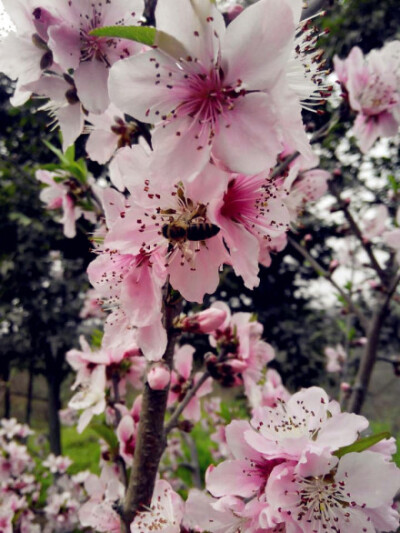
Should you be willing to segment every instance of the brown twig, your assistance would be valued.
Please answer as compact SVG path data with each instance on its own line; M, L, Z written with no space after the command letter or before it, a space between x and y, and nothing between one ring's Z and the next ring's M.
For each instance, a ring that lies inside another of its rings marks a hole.
M331 284L338 292L348 306L358 318L363 329L366 331L368 330L368 319L362 312L349 296L336 282L333 278L331 273L328 271L319 263L313 258L306 248L305 248L292 238L288 236L288 241L290 245L304 257L310 264L317 273L331 283Z
M382 303L375 312L371 322L367 337L367 342L365 349L356 378L349 404L348 411L356 413L360 413L367 393L373 369L377 358L377 354L381 331L385 316L388 310L392 298L400 281L400 274L396 274L393 278L385 297Z
M176 427L180 416L191 400L195 395L200 388L210 376L210 374L207 369L202 375L199 380L192 388L188 390L183 400L178 406L172 415L165 427L164 432L165 437Z
M138 511L146 509L150 506L160 460L165 447L164 424L168 393L168 387L164 390L152 390L146 382L144 387L141 411L133 463L122 511L122 533L130 532L130 525ZM175 344L179 333L173 326L175 318L179 315L181 307L180 303L169 303L169 286L164 301L164 324L168 337L168 344L162 360L171 368Z
M329 182L329 189L332 195L335 197L340 208L343 212L352 232L358 240L368 256L371 266L378 276L382 284L386 287L387 285L387 279L384 271L377 260L374 253L370 242L367 241L363 236L360 228L354 218L350 210L347 202L343 200L334 182Z

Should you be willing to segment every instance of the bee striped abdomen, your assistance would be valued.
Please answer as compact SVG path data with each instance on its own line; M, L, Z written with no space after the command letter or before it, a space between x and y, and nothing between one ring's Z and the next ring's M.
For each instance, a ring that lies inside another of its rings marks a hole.
M220 230L220 228L214 224L202 221L191 221L189 224L182 221L176 221L163 225L161 230L164 237L172 243L180 243L186 241L203 241L211 238L218 234Z
M219 233L220 229L219 227L211 223L205 222L192 222L187 229L187 239L190 241L201 241L209 239L213 237Z

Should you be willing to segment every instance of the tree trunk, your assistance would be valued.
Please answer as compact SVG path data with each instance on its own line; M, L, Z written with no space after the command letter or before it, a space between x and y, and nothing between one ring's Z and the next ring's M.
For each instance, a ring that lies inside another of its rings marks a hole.
M152 390L146 382L144 389L138 430L132 467L123 507L121 531L125 533L129 533L130 525L138 511L144 510L150 506L160 460L165 448L164 418L166 410L169 386L163 390ZM168 336L168 343L163 360L171 370L172 367L174 348L179 332L173 328L174 319L179 315L181 308L181 303L170 304L164 304L164 323ZM168 301L169 293L169 285L166 291Z
M59 414L59 410L61 405L60 398L60 390L61 382L57 373L57 372L51 373L48 368L47 378L48 388L48 394L49 402L48 406L49 422L49 440L51 452L57 455L61 455L62 451L61 444L61 428Z
M29 368L29 377L27 395L27 400L25 418L25 423L29 425L30 425L32 412L32 404L33 388L34 376L33 361L32 359Z
M4 407L3 418L10 418L11 414L11 404L10 379L10 364L8 359L6 355L1 369L2 380L4 381Z

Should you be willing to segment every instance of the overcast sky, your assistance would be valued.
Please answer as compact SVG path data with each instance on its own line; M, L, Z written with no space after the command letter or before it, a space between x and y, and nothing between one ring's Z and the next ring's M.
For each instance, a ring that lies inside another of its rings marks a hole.
M11 23L10 19L4 11L2 0L0 0L0 36L6 34L8 30L9 31Z

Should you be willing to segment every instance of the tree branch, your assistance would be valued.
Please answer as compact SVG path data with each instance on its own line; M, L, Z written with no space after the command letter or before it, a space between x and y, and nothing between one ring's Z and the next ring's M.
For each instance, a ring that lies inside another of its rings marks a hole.
M312 257L308 250L303 247L296 241L292 238L288 236L288 241L290 245L304 257L310 264L317 273L331 283L334 288L338 291L340 295L359 320L362 327L364 331L368 331L368 319L348 295L336 282L333 278L331 273L329 272Z
M188 404L195 395L200 388L210 376L210 374L207 369L200 378L198 382L190 389L187 392L183 400L178 406L172 415L165 427L164 434L165 437L177 426L179 418Z
M138 511L150 507L160 460L165 447L164 422L169 388L162 390L152 390L146 382L144 389L135 452L128 486L123 506L122 517L122 532L130 533L130 525ZM163 360L171 370L175 343L180 332L173 327L174 320L179 314L182 306L178 303L172 304L168 302L169 288L164 299L164 324L168 337L168 343Z
M360 413L367 393L373 369L376 361L381 329L383 324L384 319L392 298L400 281L400 274L397 274L393 279L387 292L384 300L382 304L375 313L372 320L367 337L368 341L365 347L365 351L363 355L353 388L353 392L350 399L348 410L357 414Z
M155 18L155 12L157 4L157 0L145 0L145 7L144 12L143 14L146 19L146 21L147 25L151 26L155 26L156 23Z
M335 197L340 208L343 212L352 232L356 237L367 254L372 268L377 274L382 284L386 287L387 283L385 272L379 264L372 249L371 243L365 240L362 234L361 230L350 211L349 206L341 197L334 183L330 182L329 187L331 194Z

